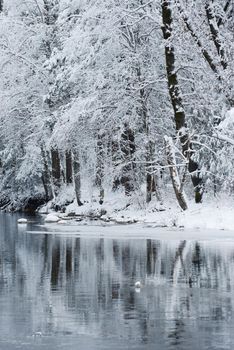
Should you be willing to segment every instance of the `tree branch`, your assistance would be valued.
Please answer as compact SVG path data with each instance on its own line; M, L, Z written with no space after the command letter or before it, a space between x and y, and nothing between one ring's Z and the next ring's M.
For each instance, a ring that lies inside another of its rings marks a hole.
M214 73L219 75L216 65L215 65L211 56L209 53L203 46L197 35L193 29L190 23L188 16L187 16L179 3L177 3L178 8L182 16L182 18L185 24L187 29L190 33L191 35L194 39L197 44L197 46L201 49L201 53L211 69Z
M232 0L227 0L225 5L224 8L224 12L226 13L229 7L229 6L232 2ZM223 23L223 19L224 18L220 17L217 24L219 28Z
M216 22L216 20L211 7L210 4L206 3L205 5L205 9L208 22L210 30L214 44L216 48L217 52L220 57L220 62L224 70L225 69L227 68L227 62L226 62L224 49L222 47L219 34L218 26Z

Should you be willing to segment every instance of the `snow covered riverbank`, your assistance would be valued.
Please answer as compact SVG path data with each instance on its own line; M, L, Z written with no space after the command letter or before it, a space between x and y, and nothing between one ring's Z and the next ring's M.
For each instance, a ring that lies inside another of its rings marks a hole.
M190 229L232 230L234 231L234 203L225 199L221 199L210 202L203 204L199 204L190 203L189 209L185 211L181 211L178 207L169 203L164 206L160 206L140 208L132 205L127 207L124 203L113 203L113 199L104 205L100 205L97 203L87 203L79 208L75 203L73 203L66 207L65 213L57 213L51 212L55 215L57 215L62 219L69 219L74 223L80 222L80 224L85 224L87 219L96 221L98 220L103 223L128 224L140 223L144 225L144 227L171 227ZM40 213L42 214L51 213L49 206L41 208Z

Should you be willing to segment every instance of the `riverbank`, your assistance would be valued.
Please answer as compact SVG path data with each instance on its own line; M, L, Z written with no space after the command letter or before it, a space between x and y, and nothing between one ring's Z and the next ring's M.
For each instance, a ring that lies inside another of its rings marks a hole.
M177 205L168 199L164 204L151 204L147 206L141 206L139 201L137 205L129 202L125 199L116 198L112 197L101 205L97 202L87 202L78 207L75 201L64 208L63 212L54 212L50 203L40 208L39 213L44 214L53 213L63 219L70 219L75 222L84 222L88 219L105 223L126 224L140 223L150 227L173 227L191 229L206 229L229 230L234 230L234 202L229 198L213 198L201 204L196 204L190 201L188 210L182 211ZM133 202L136 203L135 197Z

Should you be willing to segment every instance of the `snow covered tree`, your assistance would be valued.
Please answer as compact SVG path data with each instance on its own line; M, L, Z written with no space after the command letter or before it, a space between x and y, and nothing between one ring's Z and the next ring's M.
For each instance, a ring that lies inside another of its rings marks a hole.
M176 67L176 55L171 38L173 35L173 15L171 6L169 1L162 0L162 13L163 25L162 29L165 42L165 54L168 85L169 92L174 112L174 116L176 127L182 146L183 154L188 160L188 167L195 190L195 200L198 204L202 199L202 181L201 177L199 173L199 167L197 162L192 157L193 153L191 140L189 138L189 132L187 128L186 116L183 104L182 95L177 74ZM181 207L186 207L184 203Z
M204 188L209 193L213 185L216 192L222 191L224 183L229 192L233 190L231 166L224 156L232 149L232 123L229 130L224 128L227 112L231 110L234 98L233 73L233 7L231 1L213 0L156 0L152 2L140 0L131 0L124 2L117 0L40 0L23 2L19 0L5 0L0 2L0 65L0 87L2 102L0 121L1 195L16 209L34 197L47 202L51 200L58 207L63 205L59 199L64 190L70 197L66 202L71 202L76 198L77 204L82 205L86 199L104 204L111 192L122 197L126 207L140 199L142 205L150 209L171 195L171 180L181 207L186 210L188 203L183 191L195 193L196 203L201 201ZM84 187L89 188L89 195L87 191L84 199Z

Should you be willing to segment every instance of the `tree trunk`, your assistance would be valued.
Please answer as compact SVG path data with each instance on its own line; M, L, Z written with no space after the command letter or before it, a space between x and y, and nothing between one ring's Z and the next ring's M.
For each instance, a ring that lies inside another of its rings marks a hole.
M151 175L147 173L146 178L146 203L148 203L152 200L153 184L153 180L152 175Z
M59 194L58 193L58 189L60 188L61 184L61 173L60 160L59 153L58 149L55 148L51 150L52 171L52 177L54 188L55 195Z
M160 175L160 171L158 170L154 173L153 177L154 179L153 183L154 189L153 187L153 192L155 192L157 200L162 204L163 202L162 196L160 188L161 188L160 184L161 180Z
M120 145L117 139L113 139L111 144L112 162L114 165L115 168L121 161L120 156L121 152L120 149ZM118 172L116 175L114 171L114 177L112 186L112 190L115 191L120 187L121 183L121 179ZM114 134L118 132L118 130L116 130L112 132L114 133Z
M146 177L146 202L148 203L152 200L152 196L154 192L155 193L157 198L161 198L159 194L159 190L156 194L156 178L154 175L153 162L155 151L155 146L152 141L150 137L150 121L147 105L147 99L146 95L145 90L146 89L142 88L140 90L140 109L139 113L142 119L142 125L143 123L142 131L145 139L146 139L145 155L146 167L145 165ZM137 70L137 74L139 82L140 84L141 82L141 70L139 67Z
M104 134L98 134L97 147L97 159L96 178L96 185L98 186L99 192L99 203L102 204L103 204L104 200L104 190L103 186L104 172L104 146L103 144Z
M71 184L72 182L72 154L70 150L68 152L67 150L65 155L66 161L66 184Z
M46 200L47 201L51 200L53 197L53 192L52 188L51 179L48 162L48 159L46 151L45 151L43 146L41 146L41 152L43 163L44 168L42 176L42 180L45 192Z
M146 202L149 203L152 199L153 195L157 197L155 198L160 202L162 202L162 197L160 192L159 179L157 172L157 170L155 169L153 161L155 152L155 146L154 144L150 139L146 147L146 198ZM148 135L145 136L148 137Z
M165 137L165 141L166 151L167 161L169 166L171 178L173 186L174 191L177 199L180 206L183 210L187 210L188 207L183 189L183 182L181 183L176 165L175 150L174 152L173 142L171 138L169 137Z
M157 201L161 202L162 204L162 198L160 190L160 187L158 183L158 176L155 174L149 174L148 172L146 179L146 202L148 203L152 200L152 196L155 194Z
M181 96L182 96L179 86L177 74L175 67L175 52L171 42L170 41L172 34L173 29L173 25L172 14L170 6L170 2L162 0L162 10L163 24L162 29L165 42L165 50L166 68L168 84L169 93L174 113L174 117L177 131L179 135L182 146L182 150L184 155L188 160L188 168L194 188L195 192L195 199L196 203L200 203L202 200L203 188L203 184L202 179L199 174L199 166L197 162L192 159L193 152L192 147L189 138L186 123L185 113L183 105Z
M133 162L134 161L133 156L135 152L135 139L134 134L132 130L126 122L124 126L125 127L124 131L121 136L121 149L123 157L123 160L125 164L122 169L121 184L124 186L125 190L125 195L128 196L134 191L134 168L135 166Z
M148 143L146 147L146 168L145 166L146 172L146 202L149 203L152 199L152 195L155 190L154 171L152 160L153 156L153 147L152 142L148 141ZM145 136L148 138L148 135Z
M77 151L73 151L73 170L74 178L75 192L78 206L84 205L83 204L81 201L81 185L80 168L80 163L79 154Z

